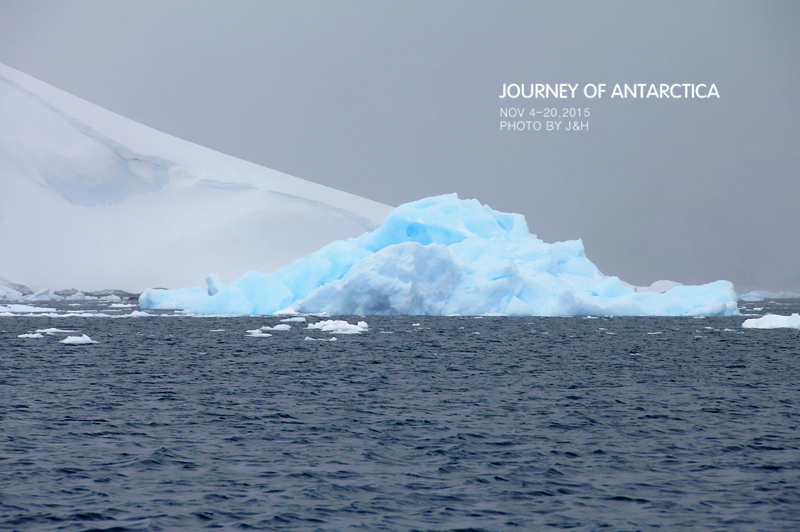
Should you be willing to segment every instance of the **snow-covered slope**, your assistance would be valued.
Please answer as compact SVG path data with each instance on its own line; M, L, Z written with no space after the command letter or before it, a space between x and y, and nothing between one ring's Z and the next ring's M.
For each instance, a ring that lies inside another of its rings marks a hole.
M379 226L391 207L284 174L167 135L115 114L0 64L0 276L34 288L122 289L137 292L152 286L180 287L199 284L212 272L229 282L249 270L272 271L337 239L357 236Z

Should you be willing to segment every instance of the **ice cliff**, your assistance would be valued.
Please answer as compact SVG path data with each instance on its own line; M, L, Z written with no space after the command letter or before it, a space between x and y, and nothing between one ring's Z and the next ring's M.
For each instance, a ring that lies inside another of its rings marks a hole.
M143 309L183 309L192 314L270 314L280 311L350 315L480 315L491 314L545 316L602 315L738 315L736 292L730 282L720 281L700 286L676 286L663 293L637 292L614 277L605 276L585 255L581 240L547 244L530 233L523 215L502 213L473 200L461 200L455 194L423 199L394 209L379 228L355 238L336 241L271 273L249 272L227 285L216 274L209 277L207 287L172 290L147 289L138 300Z

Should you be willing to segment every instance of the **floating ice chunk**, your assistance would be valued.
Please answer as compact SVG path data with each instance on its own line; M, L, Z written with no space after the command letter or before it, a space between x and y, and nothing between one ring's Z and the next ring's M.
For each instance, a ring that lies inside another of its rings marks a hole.
M142 311L135 310L137 311L133 311L129 314L127 314L119 316L120 317L150 317L155 315Z
M368 330L368 326L366 322L360 321L355 325L349 323L343 320L325 320L308 325L307 329L316 329L334 334L359 334Z
M110 305L109 304L109 308L130 308L136 306L133 304L118 303L114 303Z
M225 332L225 329L215 329L213 330L209 330L209 332Z
M743 328L771 329L774 328L791 328L800 329L800 314L794 313L790 316L785 316L781 315L769 314L757 319L747 319L742 324Z
M756 302L763 301L763 297L757 294L755 294L751 292L751 293L739 295L739 299L742 301L749 302Z
M273 334L266 333L259 329L256 329L252 330L247 330L247 335L245 336L252 337L271 337L272 335Z
M299 316L300 317L295 317L282 319L279 321L284 322L291 323L295 322L300 323L304 323L307 321L305 317Z
M337 341L337 339L336 337L332 337L329 339L318 339L307 336L304 339L304 341Z
M649 332L646 334L651 335L659 335L663 333L660 331L656 331L654 332Z
M260 328L260 330L265 331L283 331L290 330L291 326L288 324L279 324L272 327L265 326Z
M73 330L63 330L56 328L48 328L46 329L37 329L36 332L39 333L44 333L48 335L52 335L58 333L69 333L76 332Z
M38 338L42 338L45 336L40 333L36 332L38 333L30 333L18 335L19 338L29 338L33 339Z
M90 344L94 344L98 343L85 334L81 334L83 335L79 337L77 336L70 336L60 341L60 343L72 345Z

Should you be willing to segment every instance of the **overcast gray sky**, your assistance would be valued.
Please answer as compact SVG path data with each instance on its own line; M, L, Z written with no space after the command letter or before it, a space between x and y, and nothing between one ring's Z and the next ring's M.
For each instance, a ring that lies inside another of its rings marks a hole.
M727 278L741 291L756 288L800 291L800 103L800 2L422 2L102 1L0 1L0 61L98 105L175 136L299 177L393 205L451 191L501 210L525 214L531 230L546 241L582 238L589 257L606 273L640 285L664 278L692 284ZM615 83L715 83L720 99L622 99L528 100L499 100L503 83L607 83L609 92ZM500 107L590 107L588 132L500 132Z

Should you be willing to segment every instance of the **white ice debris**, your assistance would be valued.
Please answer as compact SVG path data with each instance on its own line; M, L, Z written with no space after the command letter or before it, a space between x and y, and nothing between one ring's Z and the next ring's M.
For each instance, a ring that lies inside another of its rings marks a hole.
M98 343L90 338L87 334L83 334L80 337L76 336L69 336L59 342L61 343L70 345L93 344Z
M742 324L742 328L772 329L773 328L791 328L800 329L800 314L794 313L790 316L768 314L760 318L754 319L747 319Z
M290 330L291 326L288 324L278 324L273 327L265 326L261 327L260 330L265 331L283 331Z
M272 335L273 334L266 333L259 329L256 329L252 330L247 330L247 335L245 336L252 337L271 337Z
M323 320L316 323L308 325L307 329L316 329L334 334L359 334L368 330L368 325L365 321L360 321L355 325L349 323L343 320Z
M48 328L46 329L37 329L36 332L39 333L43 333L48 335L52 335L58 333L69 333L76 332L73 330L64 330L56 328Z
M134 310L136 311L133 311L129 314L118 316L121 317L149 317L154 315L143 311Z
M279 320L282 322L292 323L293 322L299 323L303 323L307 322L306 318L301 316L296 317L288 318L287 318Z
M38 333L30 333L18 335L19 338L33 338L31 339L38 338L42 338L45 336L40 333L36 332Z

